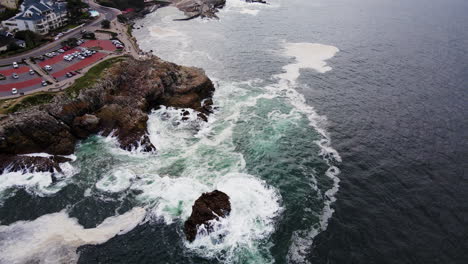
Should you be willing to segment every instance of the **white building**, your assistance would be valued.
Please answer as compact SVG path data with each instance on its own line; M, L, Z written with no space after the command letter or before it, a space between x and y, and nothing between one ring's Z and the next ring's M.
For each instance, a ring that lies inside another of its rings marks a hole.
M7 20L2 22L2 26L6 28L10 31L23 30L29 30L43 35L49 33L49 31L60 27L66 25L68 19L67 16L67 12L66 3L54 1L55 0L25 0L20 7L20 13L13 17Z

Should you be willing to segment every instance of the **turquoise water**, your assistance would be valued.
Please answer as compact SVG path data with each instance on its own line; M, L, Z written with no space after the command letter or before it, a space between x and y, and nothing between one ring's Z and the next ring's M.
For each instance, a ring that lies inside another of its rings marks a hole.
M191 45L193 29L184 24L175 24L171 19L181 14L170 8L150 15L140 22L145 24L144 30L134 32L143 49L158 49L157 55L169 55L167 59L179 63L204 67L217 86L213 99L215 111L206 122L199 120L196 112L190 110L189 120L181 120L183 110L163 107L154 110L149 114L148 129L149 137L157 149L154 153L142 153L138 149L130 152L120 149L115 138L95 136L80 143L75 154L77 159L68 165L72 168L52 195L36 188L29 193L44 196L38 200L46 203L47 198L68 199L69 205L59 214L49 214L28 223L14 223L4 228L3 234L10 236L13 231L21 229L24 235L34 231L38 223L47 219L73 228L76 238L63 241L57 238L65 235L66 230L54 228L49 232L40 233L44 241L53 241L65 248L63 255L77 257L73 253L78 249L81 262L86 263L94 259L93 254L104 254L106 259L119 256L118 262L157 262L168 261L172 263L243 263L304 262L316 234L324 230L333 211L330 207L338 190L339 154L332 148L325 128L326 118L317 114L294 87L301 68L309 68L318 72L329 71L326 60L334 55L339 49L311 43L303 43L296 46L277 42L278 48L296 52L306 48L305 58L294 58L286 53L276 55L290 61L280 67L267 79L235 78L236 73L228 78L220 73L227 69L215 66L222 62L210 56L210 51ZM231 215L216 224L215 232L207 234L201 230L193 244L186 241L182 232L183 222L189 217L193 203L201 194L217 189L229 194L232 207ZM17 260L29 259L31 254L42 259L57 257L57 251L50 255L43 251L47 246L36 245L33 250L16 255ZM140 253L119 255L109 238L116 235L126 246L126 250L139 247ZM205 29L207 42L217 38L217 29ZM84 247L90 240L114 249L99 251L101 247ZM15 245L27 245L29 240L21 235ZM218 25L194 21L194 26L209 27ZM166 254L175 248L182 253L170 256ZM120 222L119 229L127 231L119 233L115 224L99 224ZM181 49L174 53L173 47L179 45ZM155 232L163 232L156 241ZM16 246L4 246L13 252ZM159 231L139 230L146 227ZM166 253L155 253L155 247Z

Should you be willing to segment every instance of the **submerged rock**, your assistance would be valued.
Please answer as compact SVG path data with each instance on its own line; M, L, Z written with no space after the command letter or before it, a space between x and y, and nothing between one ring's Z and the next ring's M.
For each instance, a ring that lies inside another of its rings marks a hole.
M185 223L184 227L184 231L186 235L187 240L191 242L195 240L197 233L198 228L203 225L208 232L211 232L213 228L209 222L212 220L217 220L221 217L224 217L230 214L231 210L231 205L229 200L229 196L221 191L216 190L208 193L203 193L202 196L197 199L192 207L192 214Z

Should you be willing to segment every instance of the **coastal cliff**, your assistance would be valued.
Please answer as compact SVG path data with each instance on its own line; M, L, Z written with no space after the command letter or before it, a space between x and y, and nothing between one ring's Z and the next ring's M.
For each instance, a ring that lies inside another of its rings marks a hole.
M77 141L97 133L107 136L112 133L118 140L123 149L130 150L138 147L148 152L155 150L147 135L147 123L149 111L162 105L183 108L191 108L199 112L200 118L205 119L211 108L209 99L214 91L214 85L201 69L181 66L154 58L143 61L139 61L129 58L112 66L101 80L92 87L82 90L77 96L73 97L64 93L56 96L51 103L33 107L2 117L0 121L0 173L6 169L13 170L22 170L30 168L41 171L49 171L58 167L56 163L64 160L53 156L60 155L68 155L74 153ZM32 157L21 155L30 153L49 153L53 158L41 157ZM202 106L202 101L209 102Z

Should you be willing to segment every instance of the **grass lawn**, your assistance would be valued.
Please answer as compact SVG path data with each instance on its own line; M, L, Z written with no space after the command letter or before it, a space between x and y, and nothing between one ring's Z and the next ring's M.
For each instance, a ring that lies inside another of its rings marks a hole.
M85 88L92 87L96 82L100 80L105 70L111 66L115 63L126 60L128 58L125 56L108 59L98 64L93 67L83 76L77 79L70 87L66 88L64 92L71 98L77 97L80 91ZM36 93L17 98L0 100L0 114L6 114L13 113L26 108L38 105L45 104L49 103L56 95L63 92L40 92Z
M82 89L90 87L94 85L102 76L103 72L113 64L127 59L124 55L121 57L111 58L100 63L91 68L85 75L77 79L74 84L67 88L65 92L68 96L72 98L77 97L79 93Z
M37 93L18 98L12 99L0 100L0 114L4 114L13 113L21 110L27 108L34 106L48 103L55 97L56 93L46 92Z

